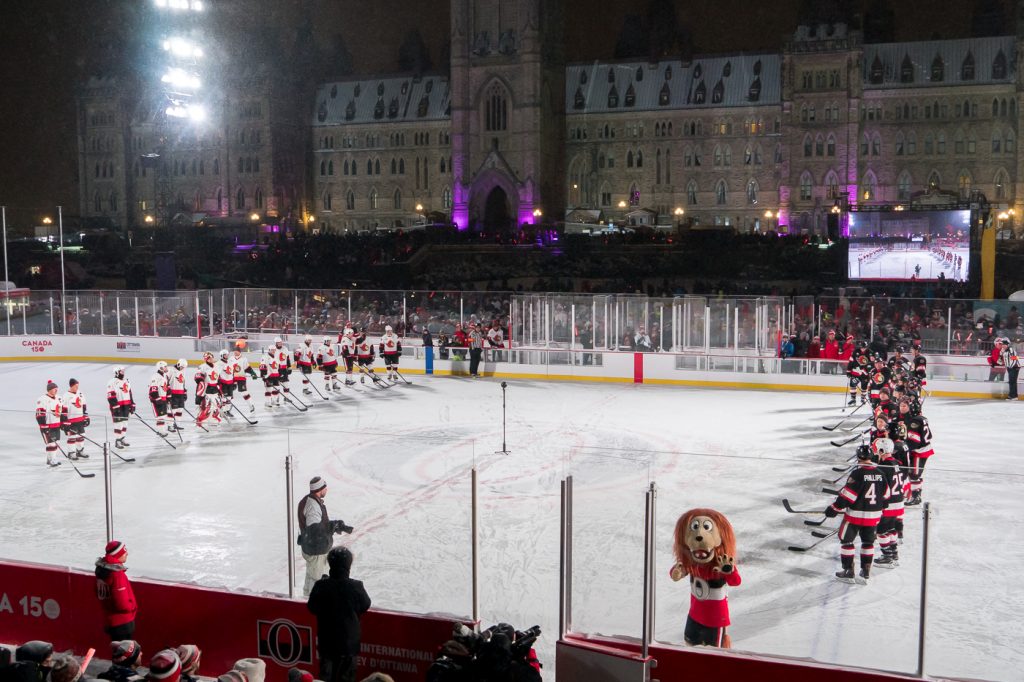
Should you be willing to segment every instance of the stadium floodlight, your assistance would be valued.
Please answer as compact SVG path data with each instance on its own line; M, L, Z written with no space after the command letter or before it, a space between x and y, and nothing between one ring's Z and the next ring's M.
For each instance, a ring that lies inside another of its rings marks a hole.
M189 73L180 68L172 67L161 77L161 81L175 87L196 90L200 88L201 84L197 75Z
M203 57L203 52L201 48L190 40L176 36L164 40L162 44L164 50L170 53L176 57L198 59Z
M165 109L165 113L168 117L175 118L188 118L188 108L184 106L176 104L172 104Z
M181 10L187 11L202 12L205 8L202 0L154 0L155 6L160 9Z
M206 118L206 109L201 105L193 104L188 106L188 118L194 122L203 122Z

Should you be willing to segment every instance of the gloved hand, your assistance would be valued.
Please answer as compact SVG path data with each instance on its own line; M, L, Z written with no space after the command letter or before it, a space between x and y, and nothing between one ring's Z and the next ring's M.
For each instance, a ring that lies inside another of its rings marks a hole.
M91 422L91 420L89 416L85 416L84 420L83 421L83 425L86 427L90 426Z
M344 533L351 534L354 530L354 528L345 524L342 520L331 521L332 533Z
M136 405L134 401L132 401L129 405L129 410L130 414L134 414L136 410Z
M832 506L828 506L824 511L825 516L829 518L837 517L838 513Z

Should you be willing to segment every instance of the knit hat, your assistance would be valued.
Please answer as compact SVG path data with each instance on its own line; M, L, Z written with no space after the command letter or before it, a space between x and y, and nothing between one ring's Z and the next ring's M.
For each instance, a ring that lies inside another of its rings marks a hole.
M262 659L256 658L245 658L236 661L233 669L243 673L249 682L264 682L266 675L266 664Z
M78 682L82 675L80 663L71 655L63 654L56 657L51 668L49 682Z
M142 650L138 642L131 640L111 641L112 655L112 662L119 665L128 666L134 665L138 663Z
M178 682L181 675L181 665L180 660L174 649L164 649L156 654L150 661L149 670L146 679L150 682Z
M362 682L394 682L394 678L384 673L376 672L360 681Z
M57 384L52 380L48 380L47 384L46 385L46 390L49 391L58 388L58 384Z
M302 670L298 668L291 668L288 672L288 682L314 682L314 676L310 672Z
M31 640L18 647L15 652L15 660L20 662L25 661L38 663L42 663L53 654L54 649L51 643L38 640Z
M119 541L113 540L108 542L105 548L105 561L108 563L122 563L127 553L125 545Z
M191 674L197 672L200 665L201 651L198 646L191 644L184 644L176 647L176 652L181 662L182 670L184 674Z
M244 672L234 669L233 669L217 677L218 682L249 682Z
M310 480L309 488L310 492L316 492L328 486L326 482L321 476L317 476Z

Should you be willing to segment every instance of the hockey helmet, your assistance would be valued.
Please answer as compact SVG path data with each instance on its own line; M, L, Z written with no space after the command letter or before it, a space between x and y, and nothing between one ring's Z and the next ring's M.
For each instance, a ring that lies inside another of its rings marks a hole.
M158 361L156 364L156 368L157 372L162 373L166 371L168 366L165 361Z
M350 337L354 335L354 331L351 327L347 327L344 331L344 335L347 337Z
M391 326L390 325L386 325L385 328L385 332L392 332L393 330Z
M213 360L214 358L213 354L208 351L203 353L203 359L204 361L209 362Z
M274 355L276 350L274 346L267 346L265 349L265 353L268 355Z
M311 335L307 334L304 338L304 343L308 344L312 343L313 339Z
M229 357L229 352L227 349L223 349L219 352L219 356L221 359L225 359Z
M873 453L879 456L890 455L894 452L894 444L891 439L882 437L874 440L871 446L871 449Z
M126 369L121 365L113 367L113 372L114 376L118 378L122 378Z
M280 336L276 336L274 339L274 344L277 345L283 343L283 341L281 337Z
M858 460L870 460L873 455L871 446L865 445L867 444L863 444L857 447L856 456Z
M331 345L332 341L330 336L324 336L323 339L323 344L326 345Z
M234 343L236 350L245 350L247 346L247 341L244 339L239 339Z
M180 358L175 365L176 368L180 370L184 370L188 365L187 360L183 358Z

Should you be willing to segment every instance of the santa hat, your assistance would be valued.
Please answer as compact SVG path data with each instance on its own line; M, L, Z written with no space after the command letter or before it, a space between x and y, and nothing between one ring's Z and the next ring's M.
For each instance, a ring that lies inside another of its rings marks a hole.
M176 652L181 662L182 671L187 674L196 673L200 665L201 651L198 646L191 644L184 644L177 647Z
M244 674L248 682L264 682L266 675L266 664L262 659L256 658L243 658L235 662L234 669Z
M105 548L105 559L107 563L122 563L127 553L127 550L124 544L119 541L113 540L108 542Z
M159 652L151 659L148 672L146 679L151 682L178 682L181 675L181 665L180 660L176 652L171 649L166 649Z
M50 673L50 682L78 682L82 675L81 665L72 655L59 655L54 661Z
M321 476L317 476L310 480L309 489L311 493L316 492L322 489L328 487L326 482Z
M310 672L302 670L298 668L291 668L288 672L288 682L314 682L314 676Z
M128 666L137 664L142 651L139 643L133 640L124 640L111 642L112 654L112 662L121 665Z

